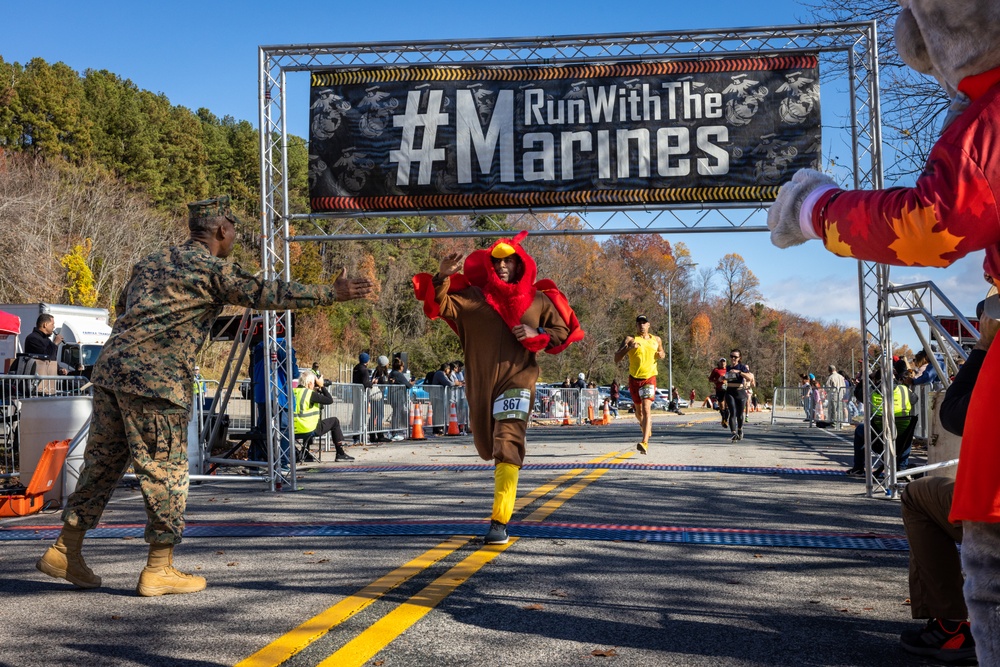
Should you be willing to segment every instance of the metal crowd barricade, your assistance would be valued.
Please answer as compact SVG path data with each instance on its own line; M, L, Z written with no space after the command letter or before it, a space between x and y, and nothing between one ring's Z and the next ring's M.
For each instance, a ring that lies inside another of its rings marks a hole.
M775 387L772 400L770 421L772 425L779 422L788 424L793 423L813 425L814 413L811 397L803 392L800 387Z
M320 418L338 417L345 438L354 438L363 439L367 442L365 429L367 404L367 392L363 385L346 383L332 383L326 385L334 401L331 405L324 406Z
M448 387L434 385L421 387L429 395L423 402L431 407L429 417L425 406L422 413L424 421L423 426L426 432L427 429L435 429L435 432L443 432L447 425L448 413L449 406L447 396L447 391Z
M536 387L535 394L535 402L533 417L537 419L556 419L564 422L579 423L581 418L581 390L576 388L566 388ZM598 390L592 390L596 394Z
M89 380L83 376L0 375L0 480L19 476L20 451L19 424L21 401L27 399L54 399L71 396L91 396L90 388L83 389Z
M383 385L375 384L369 392L369 399L367 403L369 427L366 442L373 436L400 440L406 437L408 425L409 403L407 388L401 385Z
M602 403L599 391L595 388L579 389L579 415L580 419L598 419L601 417Z
M456 408L456 418L460 429L468 424L468 403L466 397L466 391L463 385L458 387L451 387L447 388L447 399L449 403L449 410L448 419L446 419L446 426L450 416L450 407L453 403Z

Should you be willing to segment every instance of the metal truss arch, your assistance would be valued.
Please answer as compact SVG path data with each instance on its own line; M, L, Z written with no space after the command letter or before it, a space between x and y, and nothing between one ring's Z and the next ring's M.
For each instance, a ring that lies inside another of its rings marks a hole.
M815 53L845 74L851 149L850 177L855 188L881 188L882 165L876 22L868 22L609 34L399 42L259 46L259 91L261 194L261 261L265 279L290 278L288 243L364 240L501 236L504 232L473 227L471 217L495 213L507 216L507 223L543 235L590 235L764 232L768 202L732 204L683 202L649 206L596 209L481 210L459 216L430 211L415 211L404 220L357 213L290 214L288 200L286 74L379 66L392 68L466 66L470 64L501 66L721 58L737 56L778 56L798 52ZM859 262L858 268L863 336L878 353L863 351L867 370L892 360L885 293L888 285L888 267ZM279 325L291 334L290 313L265 315L265 353L276 350ZM276 368L272 363L266 376L273 395L267 414L272 445L279 436L272 378ZM290 236L290 222L313 229ZM865 388L866 405L873 388ZM890 433L877 436L888 442Z

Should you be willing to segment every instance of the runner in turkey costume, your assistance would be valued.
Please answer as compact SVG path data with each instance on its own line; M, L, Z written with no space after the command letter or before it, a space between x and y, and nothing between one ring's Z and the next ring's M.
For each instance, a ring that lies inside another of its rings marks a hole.
M773 244L785 248L817 238L836 255L896 265L945 267L972 251L986 249L985 270L995 281L1000 280L1000 121L1000 4L994 0L898 0L902 8L894 28L898 54L912 69L934 76L953 98L944 128L914 186L871 191L844 191L827 175L809 169L800 170L781 189L767 216ZM979 665L1000 665L1000 443L997 436L995 379L1000 375L1000 345L993 344L987 354L969 403L949 520L963 523L962 565L966 575L965 594ZM941 643L928 628L919 638L930 651Z
M488 249L474 251L465 259L463 273L457 273L462 266L462 254L452 254L442 259L437 275L419 274L413 278L416 295L430 319L442 318L458 333L465 355L466 394L469 404L469 420L478 454L485 460L495 460L495 495L490 529L485 538L486 544L502 544L508 541L506 526L514 510L519 469L523 465L527 423L534 400L534 387L539 374L536 353L541 351L556 354L584 336L575 315L563 295L549 279L536 282L536 263L520 245L528 232L523 231L512 239L500 239Z

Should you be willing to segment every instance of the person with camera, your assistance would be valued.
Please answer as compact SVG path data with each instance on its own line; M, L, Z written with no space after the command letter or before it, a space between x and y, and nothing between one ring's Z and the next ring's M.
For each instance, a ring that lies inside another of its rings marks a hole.
M321 438L328 433L332 433L336 454L335 460L339 462L356 460L344 450L345 440L339 419L335 416L321 419L322 406L333 404L333 400L322 378L318 377L310 369L300 373L298 386L293 389L294 403L293 423L296 439L308 440L315 438ZM309 455L308 450L303 450L303 457Z

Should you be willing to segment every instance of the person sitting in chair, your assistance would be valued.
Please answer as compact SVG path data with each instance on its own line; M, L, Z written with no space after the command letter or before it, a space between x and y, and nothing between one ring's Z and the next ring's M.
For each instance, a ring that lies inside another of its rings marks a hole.
M308 441L313 438L321 437L331 432L336 451L336 461L353 461L354 457L350 456L344 449L344 438L339 419L335 416L320 420L322 405L333 404L333 399L324 385L323 380L318 378L310 369L300 373L298 386L293 390L294 398L294 429L297 439ZM309 454L304 450L303 455Z

